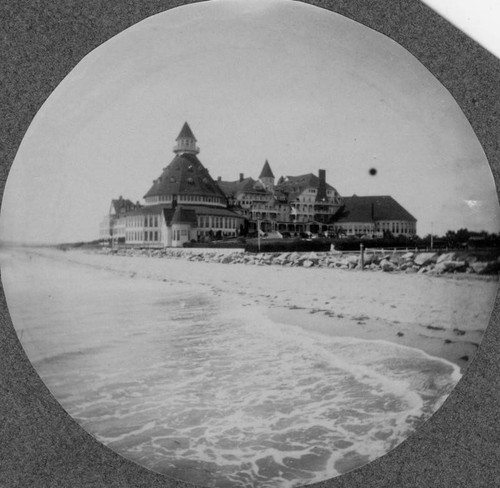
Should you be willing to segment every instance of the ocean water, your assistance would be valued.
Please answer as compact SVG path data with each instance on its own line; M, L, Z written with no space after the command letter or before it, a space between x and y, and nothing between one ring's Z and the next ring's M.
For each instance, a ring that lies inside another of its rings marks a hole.
M295 487L331 478L362 465L382 455L404 440L440 406L460 378L458 366L419 351L387 342L331 337L290 325L273 323L262 308L241 304L233 297L215 296L206 290L44 258L35 254L2 253L2 279L12 319L21 342L39 375L67 412L100 441L122 455L146 467L169 476L210 487Z

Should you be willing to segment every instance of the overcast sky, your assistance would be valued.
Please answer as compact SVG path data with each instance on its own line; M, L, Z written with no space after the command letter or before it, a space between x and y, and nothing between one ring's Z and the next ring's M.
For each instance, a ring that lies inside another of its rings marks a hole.
M326 170L327 181L343 195L391 195L417 218L419 235L464 227L475 230L499 231L500 214L493 178L480 144L455 101L433 76L408 52L385 36L330 11L288 0L216 0L180 7L152 17L124 31L85 57L57 88L38 113L23 140L7 182L0 222L0 237L5 240L61 242L97 238L99 222L108 211L111 199L120 196L143 203L142 197L174 156L171 149L184 122L188 120L201 148L199 158L214 177L235 181L240 173L257 178L267 158L276 177ZM378 171L375 177L368 173L373 166Z

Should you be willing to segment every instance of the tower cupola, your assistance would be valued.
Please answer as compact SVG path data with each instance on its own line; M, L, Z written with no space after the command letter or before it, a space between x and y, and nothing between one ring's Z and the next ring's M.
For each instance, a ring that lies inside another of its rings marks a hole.
M200 150L196 143L197 141L194 135L187 122L185 122L176 140L177 144L173 149L174 153L179 154L185 153L192 154L198 154Z

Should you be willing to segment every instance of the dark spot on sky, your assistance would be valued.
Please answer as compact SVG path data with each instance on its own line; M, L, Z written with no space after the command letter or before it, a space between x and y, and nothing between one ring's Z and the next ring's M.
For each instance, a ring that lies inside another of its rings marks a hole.
M376 168L372 168L369 170L369 174L372 176L375 176L377 174L377 170Z

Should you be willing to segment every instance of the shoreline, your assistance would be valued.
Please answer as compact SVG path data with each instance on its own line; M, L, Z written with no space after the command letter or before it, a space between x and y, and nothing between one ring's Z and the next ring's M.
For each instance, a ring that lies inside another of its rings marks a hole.
M484 331L465 331L458 329L451 331L440 327L424 326L416 324L403 324L397 321L387 322L362 316L356 317L335 317L335 324L331 323L331 316L329 312L314 309L310 310L293 308L284 310L275 308L267 311L270 319L281 324L297 326L304 330L308 330L328 336L353 338L361 340L375 341L380 340L411 348L420 350L431 356L443 359L459 367L462 375L472 359L473 359L480 344Z
M87 250L98 254L136 257L141 256L153 258L180 259L191 261L212 262L226 264L238 264L268 266L340 269L353 271L418 274L436 277L455 277L463 279L477 279L498 280L500 276L500 259L485 260L486 256L478 251L402 251L366 248L363 253L350 251L296 252L263 252L255 253L247 252L242 249L182 248L124 248L106 248Z
M442 358L459 366L462 373L475 355L490 318L497 291L497 281L490 279L456 279L454 275L442 275L440 279L423 274L389 273L315 267L313 271L299 267L273 266L250 266L242 263L222 264L218 262L194 261L183 259L152 259L147 256L122 256L78 251L38 250L25 251L46 258L121 274L125 279L144 278L168 282L180 288L202 289L213 295L222 297L225 303L237 301L245 306L264 306L271 321L292 325L331 336L342 336L368 340L382 340L422 350L429 355Z

